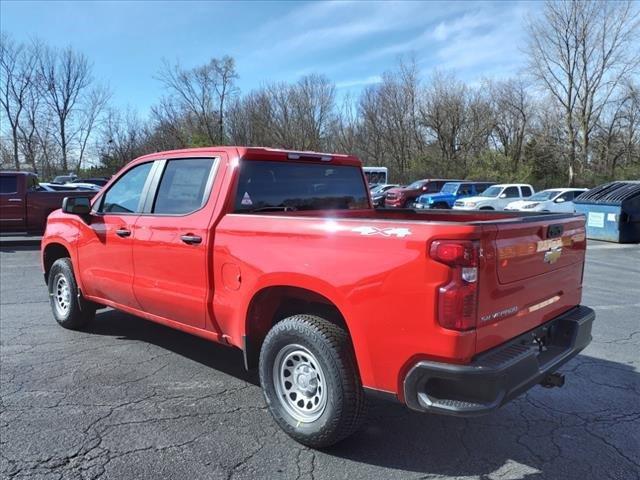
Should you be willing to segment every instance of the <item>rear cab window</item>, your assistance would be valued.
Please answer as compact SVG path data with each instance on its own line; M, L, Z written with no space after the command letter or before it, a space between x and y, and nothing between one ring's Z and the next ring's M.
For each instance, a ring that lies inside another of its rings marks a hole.
M241 213L280 211L328 210L360 209L369 208L368 192L360 168L356 166L293 162L245 160L240 162L238 184L235 197L234 212Z

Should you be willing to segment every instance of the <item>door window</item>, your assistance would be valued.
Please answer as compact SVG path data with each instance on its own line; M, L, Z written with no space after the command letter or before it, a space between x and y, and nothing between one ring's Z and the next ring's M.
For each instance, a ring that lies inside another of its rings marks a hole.
M444 184L444 182L430 182L428 186L428 190L426 190L430 193L436 193L440 192Z
M209 181L211 170L214 164L214 159L208 158L196 159L174 160L168 161L159 186L153 210L155 214L187 214L202 208L208 197L207 185L211 185Z
M570 202L574 200L574 197L576 192L572 191L568 191L559 196L558 198L563 198L565 202Z
M504 198L516 198L520 197L518 187L508 187L504 190L503 194L507 196Z
M461 196L466 196L471 195L471 191L472 189L471 185L461 185L458 191L458 195Z
M152 166L154 162L149 162L137 166L128 171L114 183L108 191L104 195L99 212L104 213L137 213L141 211L142 195L146 181Z
M17 178L14 174L14 176L0 176L0 194L13 194L17 193Z
M522 186L521 189L523 198L524 197L530 197L533 193L530 187L526 186Z

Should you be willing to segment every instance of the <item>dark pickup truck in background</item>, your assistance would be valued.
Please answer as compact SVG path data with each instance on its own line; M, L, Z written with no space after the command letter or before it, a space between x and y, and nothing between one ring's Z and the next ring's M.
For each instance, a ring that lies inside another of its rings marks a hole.
M16 232L43 233L48 215L53 211L60 208L64 197L93 196L96 192L80 191L46 191L40 187L37 176L30 172L0 172L0 229L1 233Z

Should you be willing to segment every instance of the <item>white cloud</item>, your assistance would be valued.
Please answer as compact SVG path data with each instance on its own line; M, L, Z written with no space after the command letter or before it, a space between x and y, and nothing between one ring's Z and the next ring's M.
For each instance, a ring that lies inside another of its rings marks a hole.
M359 86L363 86L375 84L379 83L383 80L380 75L373 75L365 78L342 81L336 83L336 88L340 89L345 88L349 88Z
M435 40L440 41L445 41L453 35L459 34L482 26L490 23L490 18L480 12L476 12L472 13L468 13L459 18L447 21L440 22L433 30L432 35Z

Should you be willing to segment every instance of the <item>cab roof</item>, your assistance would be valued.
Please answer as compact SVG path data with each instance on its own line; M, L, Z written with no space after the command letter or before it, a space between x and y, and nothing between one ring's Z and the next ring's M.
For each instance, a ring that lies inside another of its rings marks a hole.
M153 153L137 158L136 163L148 160L173 158L177 159L182 158L188 158L193 155L200 156L220 154L225 153L231 158L237 158L241 160L265 160L288 161L305 161L330 162L333 164L352 165L361 167L362 163L357 157L350 155L309 151L305 151L260 147L234 146L207 147L173 150Z

